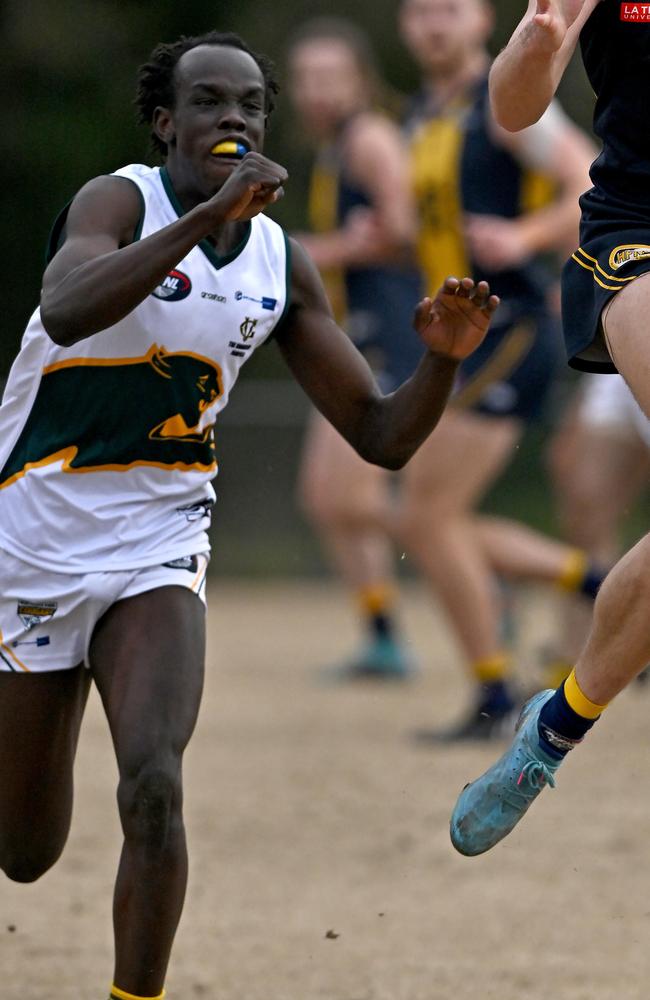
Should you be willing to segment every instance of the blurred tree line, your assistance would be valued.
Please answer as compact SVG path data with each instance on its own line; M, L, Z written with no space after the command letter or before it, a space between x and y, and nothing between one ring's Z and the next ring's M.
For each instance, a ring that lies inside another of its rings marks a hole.
M281 82L286 41L299 20L322 13L352 16L372 35L386 79L395 90L406 93L417 87L417 75L395 32L396 0L305 0L301 2L248 0L227 3L213 0L60 0L6 0L0 7L0 24L3 40L3 122L0 131L0 168L5 174L0 190L3 245L12 268L3 302L0 347L0 378L7 373L29 315L37 303L46 241L55 215L87 179L131 162L154 162L145 130L136 126L131 106L136 69L158 41L172 41L181 34L198 34L212 28L237 31L254 47L275 59ZM286 197L275 216L289 228L302 225L308 153L292 120L286 97L281 95L267 144L268 154L286 165L292 174ZM563 86L563 99L570 113L585 125L589 122L592 101L579 65L572 67ZM497 16L495 51L504 43L523 8L523 0L496 0ZM258 372L274 366L272 352L254 366Z

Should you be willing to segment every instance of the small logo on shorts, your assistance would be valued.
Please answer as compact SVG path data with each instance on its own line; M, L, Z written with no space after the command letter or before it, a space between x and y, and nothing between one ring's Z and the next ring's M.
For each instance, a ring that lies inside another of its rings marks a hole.
M617 269L629 262L650 257L650 245L622 245L617 247L611 252L609 260L610 267Z
M165 567L175 569L182 569L192 572L196 572L198 569L198 557L194 555L177 558L162 564Z
M17 606L17 614L26 629L29 630L50 620L54 615L58 607L58 603L49 601L35 601L19 600Z
M625 22L646 23L650 23L650 4L641 4L626 2L622 2L620 9L620 20Z

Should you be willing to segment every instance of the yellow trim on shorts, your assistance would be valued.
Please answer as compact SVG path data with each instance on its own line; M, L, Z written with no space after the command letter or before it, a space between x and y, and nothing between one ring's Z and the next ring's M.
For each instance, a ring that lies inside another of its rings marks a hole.
M614 286L606 284L599 279L595 272L596 268L579 259L574 252L572 259L585 269L591 272L594 279L598 285L607 290L616 292L622 289L623 285ZM633 276L628 279L613 279L616 280L632 280L637 276Z
M3 641L3 635L0 629L0 649L9 655L13 660L20 668L24 672L31 672L27 666L21 662L18 658L13 652Z
M207 572L208 562L207 556L199 555L198 560L204 559L204 564L199 569L192 583L190 589L197 594L200 590Z
M609 280L618 282L622 284L635 280L637 276L633 275L625 277L619 277L611 274L603 269L595 257L594 258L581 248L578 248L576 252L581 254L595 265L595 269L604 277ZM594 271L594 268L584 264L573 253L572 258L590 270Z

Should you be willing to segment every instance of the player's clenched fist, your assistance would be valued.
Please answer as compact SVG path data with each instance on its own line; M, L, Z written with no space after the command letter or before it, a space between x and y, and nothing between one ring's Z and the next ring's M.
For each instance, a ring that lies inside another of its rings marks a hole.
M217 194L211 199L211 203L218 212L218 222L250 220L261 212L266 206L279 200L284 195L283 186L289 177L286 169L257 152L248 152L234 169Z
M434 299L425 298L415 307L414 326L425 345L434 353L461 362L478 347L486 335L490 321L499 304L498 296L491 294L488 282L482 281L477 284L470 278L459 279L448 277Z

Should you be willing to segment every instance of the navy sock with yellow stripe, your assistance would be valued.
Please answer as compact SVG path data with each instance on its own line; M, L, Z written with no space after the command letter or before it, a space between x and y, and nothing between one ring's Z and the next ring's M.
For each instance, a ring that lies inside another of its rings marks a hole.
M579 688L574 669L569 676L550 699L542 706L538 722L538 728L541 748L552 757L562 758L581 741L600 716L607 705L598 705L590 701Z
M472 665L472 673L480 685L479 704L481 711L488 715L498 715L508 713L514 706L514 700L510 691L509 678L510 659L507 654L501 652L492 656L477 660Z
M560 587L567 591L581 594L594 600L606 575L607 571L590 560L583 550L576 549L571 551L567 559L557 582Z
M356 595L359 608L367 623L370 632L373 637L379 639L392 639L395 631L394 613L395 603L395 588L389 583L379 583L360 588Z

